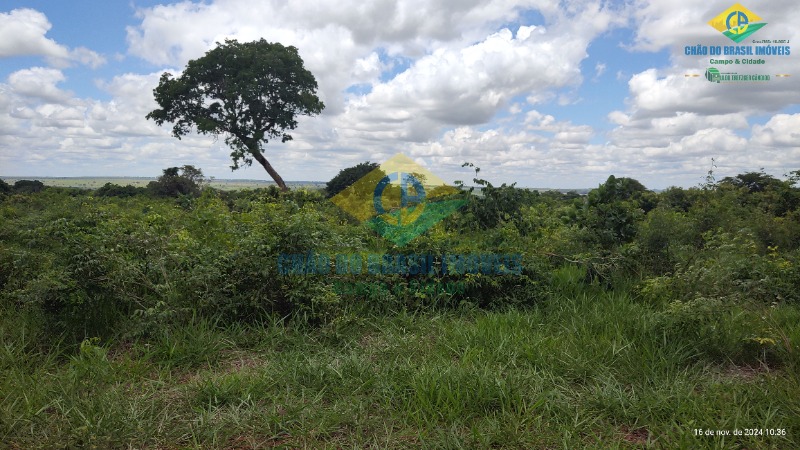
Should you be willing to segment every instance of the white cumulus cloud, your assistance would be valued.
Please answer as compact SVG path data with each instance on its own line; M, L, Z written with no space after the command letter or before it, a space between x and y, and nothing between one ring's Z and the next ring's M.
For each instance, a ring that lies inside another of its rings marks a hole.
M45 57L49 63L57 67L65 67L71 63L76 62L95 68L103 64L105 60L102 56L88 49L81 47L70 49L45 36L52 26L44 14L33 9L24 8L13 10L7 13L0 13L0 58L16 56L27 56L32 55Z

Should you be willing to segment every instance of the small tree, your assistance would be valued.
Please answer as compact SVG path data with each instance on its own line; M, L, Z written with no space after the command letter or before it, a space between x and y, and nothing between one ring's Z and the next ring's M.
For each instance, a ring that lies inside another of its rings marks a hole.
M176 197L180 195L188 195L195 196L199 195L205 180L201 170L189 165L185 165L181 167L172 167L163 170L163 174L157 180L149 183L147 189L152 195L163 197Z
M746 188L748 192L752 193L761 192L771 188L779 187L784 183L780 180L762 171L756 172L750 172L737 175L734 177L726 177L721 180L719 184L730 184L739 188Z
M41 181L37 180L17 180L14 185L14 191L18 193L35 193L43 191L46 187Z
M130 184L123 186L108 182L94 192L96 195L102 197L121 197L123 198L136 196L141 193L145 193L148 189L141 187L136 187Z
M238 169L241 164L251 166L253 158L260 163L281 189L287 190L285 182L263 155L262 148L270 139L280 138L283 143L293 138L287 131L297 128L297 115L317 115L325 106L316 95L317 83L312 73L306 70L296 48L262 40L242 44L235 40L227 40L198 59L190 61L178 79L167 73L162 74L159 85L153 92L160 108L150 112L146 117L161 125L167 122L173 123L172 135L179 139L194 129L203 134L226 134L225 141L232 149L233 170Z
M378 164L367 161L351 167L340 170L340 172L326 184L325 192L328 198L332 197L344 190L369 173L381 166Z
M784 181L765 173L762 168L760 172L750 172L722 179L718 185L722 188L731 187L738 191L738 197L741 204L750 205L758 205L761 209L777 216L784 216L788 213L797 209L800 205L800 190L792 187L796 180L790 173L788 180Z
M622 177L618 178L611 174L605 182L589 193L583 212L583 224L592 231L594 236L604 248L609 249L617 245L629 242L636 236L637 222L642 218L644 214L655 206L655 201L652 193L636 179Z

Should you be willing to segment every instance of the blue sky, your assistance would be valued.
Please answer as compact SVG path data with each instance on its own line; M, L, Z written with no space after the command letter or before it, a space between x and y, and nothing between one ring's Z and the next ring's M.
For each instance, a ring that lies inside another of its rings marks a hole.
M290 143L268 143L263 152L285 179L327 181L341 169L367 160L382 162L398 152L413 158L447 181L470 176L460 165L470 160L493 182L517 182L520 186L570 188L593 187L612 174L637 178L650 188L697 185L714 157L722 176L763 168L776 175L800 169L800 91L797 56L769 57L763 65L734 64L725 68L740 73L792 74L763 83L712 84L701 76L709 65L708 57L684 55L685 45L735 45L706 23L732 4L726 1L657 0L624 2L522 0L516 3L489 0L482 2L426 1L365 2L252 2L241 0L108 2L6 1L0 10L0 176L157 176L164 167L191 164L218 178L270 179L259 166L231 172L229 153L221 138L193 135L179 141L143 117L156 106L151 94L162 71L176 72L226 37L248 40L262 38L295 46L317 79L327 108L319 117L303 118ZM799 13L790 1L752 1L745 4L768 23L754 38L797 40Z
M79 96L109 100L110 96L95 85L95 80L110 79L116 75L133 71L154 70L158 68L139 58L126 58L126 27L135 26L141 22L136 16L137 9L155 6L163 2L152 0L129 2L79 0L66 2L55 2L51 0L17 1L4 1L4 12L24 8L33 9L44 13L53 27L47 32L47 37L69 47L86 47L105 56L110 61L97 69L79 65L67 68L63 71L69 76L69 89ZM38 56L20 56L3 59L0 69L0 77L4 78L15 71L42 64L42 58ZM120 62L116 57L123 58Z

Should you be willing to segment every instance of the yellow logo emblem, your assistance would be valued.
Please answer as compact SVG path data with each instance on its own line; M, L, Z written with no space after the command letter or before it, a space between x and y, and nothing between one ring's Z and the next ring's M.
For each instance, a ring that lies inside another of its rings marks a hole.
M718 15L708 22L708 24L735 42L739 43L766 25L762 18L738 3L736 3Z

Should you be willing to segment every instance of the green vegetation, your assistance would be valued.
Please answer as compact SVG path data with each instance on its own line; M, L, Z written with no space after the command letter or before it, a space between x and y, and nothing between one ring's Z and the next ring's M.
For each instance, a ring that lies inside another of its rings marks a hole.
M5 182L4 180L0 179L0 195L5 195L11 192L12 190L12 186Z
M224 135L224 141L232 150L233 169L237 169L243 164L249 166L255 158L283 191L289 189L282 178L263 155L263 147L271 139L280 139L282 143L293 139L289 132L298 126L297 118L302 115L311 116L319 114L326 106L317 96L317 83L313 74L306 69L296 47L267 42L263 38L257 41L240 43L236 40L227 39L202 57L190 61L182 74L175 79L169 72L163 73L153 95L159 107L145 116L159 125L172 122L172 135L178 139L194 131L204 134Z
M98 189L108 184L125 188L140 188L145 187L152 181L156 181L157 178L137 177L39 177L38 180L48 187L91 189ZM228 191L235 190L247 190L265 188L275 185L274 182L262 180L232 179L222 179L208 178L206 182L208 186L216 189ZM319 189L325 186L325 182L287 182L287 186L293 189ZM6 182L12 184L22 178L5 177ZM0 187L0 192L4 188Z
M327 183L325 189L326 197L331 198L344 190L366 175L381 166L377 163L372 163L368 161L359 164L355 166L340 170L338 174Z
M314 189L222 191L209 187L175 196L155 196L152 189L88 191L53 187L28 191L29 184L0 184L0 442L11 448L257 448L275 446L311 448L416 447L492 448L797 448L800 444L800 191L795 174L785 181L760 172L705 183L702 187L651 192L635 180L611 177L587 196L529 191L479 180L480 194L464 189L465 207L401 248L381 238L366 224L357 224ZM519 274L443 273L428 275L330 273L322 275L283 274L278 266L281 254L491 254L519 254L523 266ZM415 290L417 280L433 286L459 282L463 289ZM376 290L336 289L351 282L381 286ZM165 171L162 182L194 173L176 168ZM730 430L730 436L697 436L695 430Z
M15 182L13 188L14 192L23 193L32 193L41 192L45 188L44 184L40 181L36 180L20 180Z
M185 165L179 168L174 167L163 170L163 174L155 181L148 184L147 189L150 194L159 197L171 197L188 196L195 197L199 195L205 184L205 179L201 170L189 165ZM130 193L131 189L127 189L126 194Z

